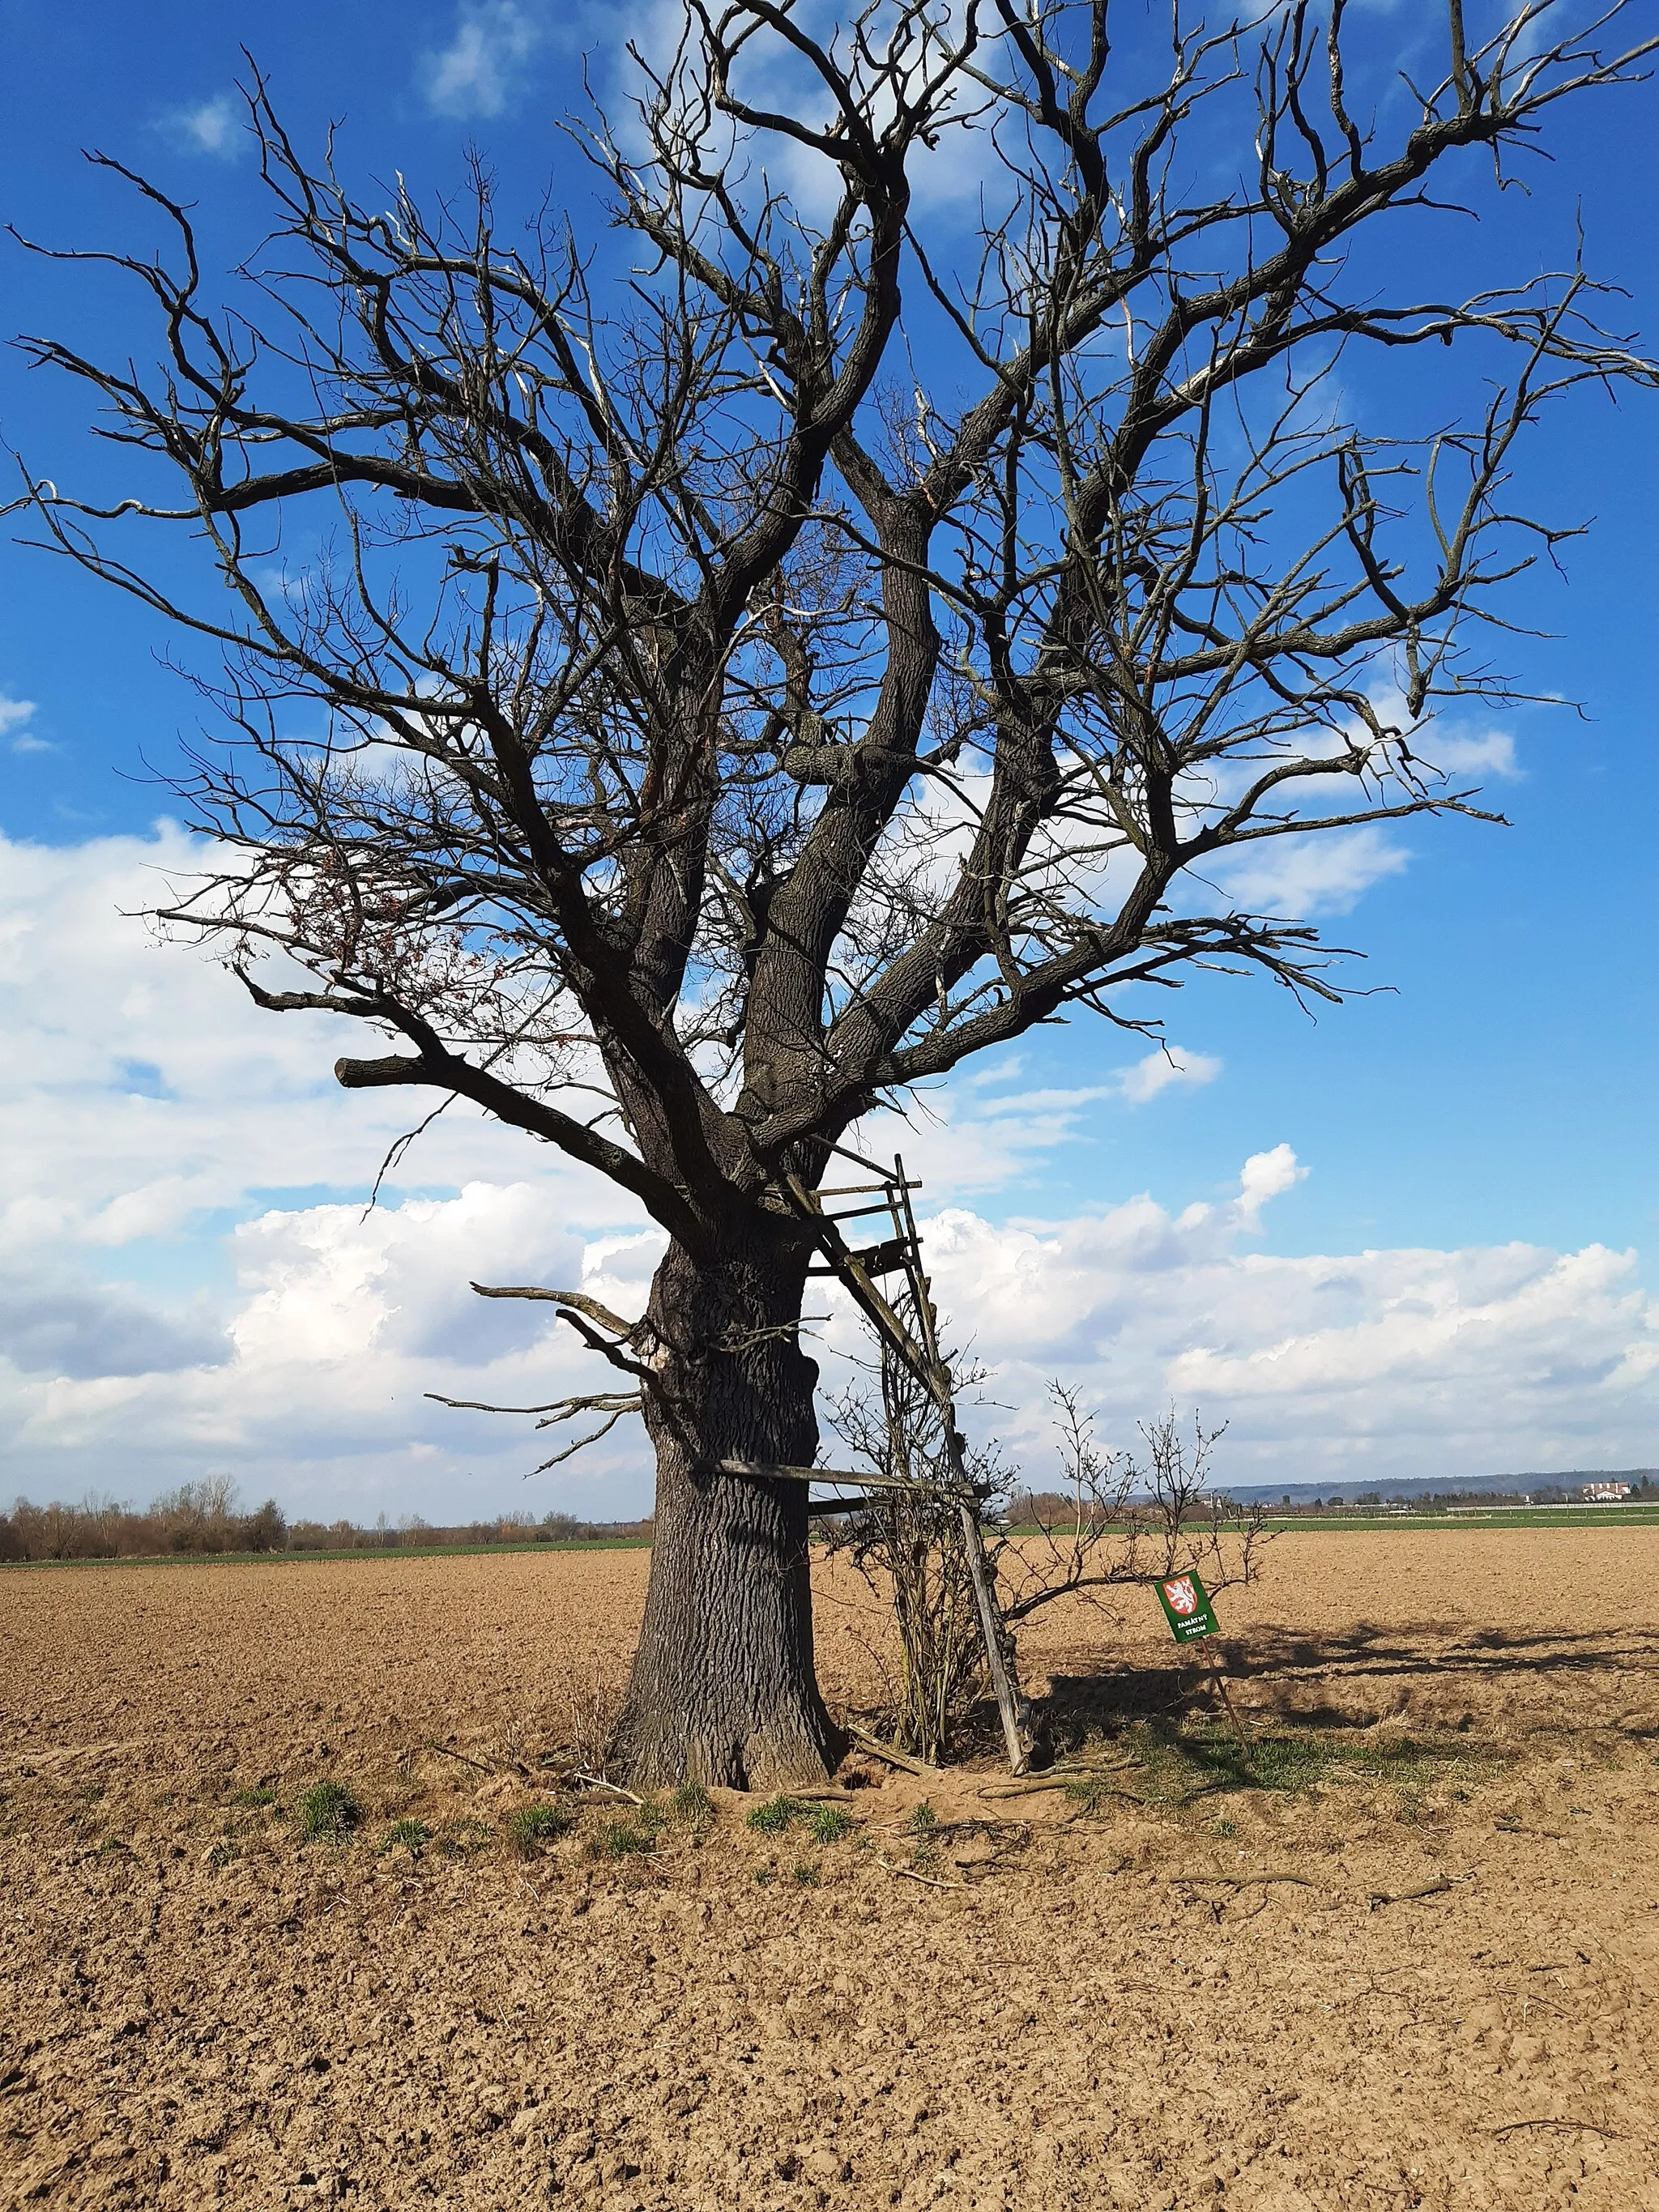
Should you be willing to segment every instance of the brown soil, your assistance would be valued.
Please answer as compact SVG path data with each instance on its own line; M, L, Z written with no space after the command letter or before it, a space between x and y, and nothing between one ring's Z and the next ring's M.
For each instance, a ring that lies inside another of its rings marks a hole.
M931 1788L861 1763L842 1840L751 1830L740 1797L641 1835L632 1807L586 1794L570 1833L535 1856L515 1854L507 1826L602 1729L637 1618L647 1560L641 1553L7 1571L0 1591L0 2207L511 2208L1060 2207L1620 2207L1659 2203L1659 1643L1645 1582L1659 1560L1659 1529L1294 1535L1274 1547L1263 1584L1221 1601L1237 1703L1257 1738L1325 1746L1300 1787L1206 1792L1141 1754L1183 1726L1214 1753L1204 1674L1136 1592L1116 1622L1078 1607L1025 1639L1027 1675L1048 1675L1058 1735L1103 1764L1094 1808L1054 1786L1010 1796L991 1757ZM819 1623L826 1688L856 1706L879 1694L854 1587L830 1571ZM301 1841L298 1799L329 1776L356 1793L363 1818L344 1841ZM424 1849L386 1841L398 1819L433 1832ZM609 1855L629 1819L649 1854Z

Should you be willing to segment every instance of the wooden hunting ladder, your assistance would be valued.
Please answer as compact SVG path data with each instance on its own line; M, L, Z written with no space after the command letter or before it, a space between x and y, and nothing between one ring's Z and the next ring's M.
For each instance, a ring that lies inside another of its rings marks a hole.
M876 1180L811 1192L793 1174L783 1178L779 1194L811 1229L822 1258L808 1273L836 1278L875 1330L882 1346L909 1371L932 1399L940 1415L948 1481L927 1485L895 1475L733 1460L720 1462L720 1472L757 1480L789 1480L860 1490L922 1492L953 1501L957 1511L994 1691L1013 1771L1024 1772L1032 1754L1033 1734L1030 1705L1018 1687L1011 1634L1000 1610L984 1542L979 1498L965 1465L965 1440L957 1425L951 1366L939 1348L937 1318L909 1197L919 1184L908 1179L897 1155L891 1173L838 1146L833 1150ZM842 1235L842 1224L884 1217L891 1234L856 1249ZM854 1510L862 1500L833 1500L813 1507L817 1512ZM878 1278L902 1277L897 1299L890 1299L878 1286ZM869 1200L837 1212L828 1210L825 1200Z

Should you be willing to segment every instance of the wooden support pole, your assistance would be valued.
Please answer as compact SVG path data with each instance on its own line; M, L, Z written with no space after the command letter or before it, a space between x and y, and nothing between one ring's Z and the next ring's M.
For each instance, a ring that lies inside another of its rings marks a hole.
M1212 1652L1210 1657L1212 1686L1230 1724L1247 1766L1250 1761L1251 1747L1228 1692L1224 1674L1218 1655Z

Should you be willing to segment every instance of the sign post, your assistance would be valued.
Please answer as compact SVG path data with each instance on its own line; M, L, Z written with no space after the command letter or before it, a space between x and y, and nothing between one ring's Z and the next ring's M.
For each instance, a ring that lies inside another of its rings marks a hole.
M1172 1635L1179 1644L1193 1643L1219 1632L1212 1603L1197 1571L1190 1569L1158 1579L1155 1586ZM1212 1655L1210 1663L1211 1683L1237 1741L1247 1766L1249 1759L1249 1747L1226 1690L1218 1658Z

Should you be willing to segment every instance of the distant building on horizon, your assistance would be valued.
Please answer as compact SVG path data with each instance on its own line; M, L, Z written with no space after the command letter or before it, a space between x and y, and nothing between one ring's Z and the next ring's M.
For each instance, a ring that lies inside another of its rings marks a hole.
M1598 1480L1583 1485L1581 1495L1584 1502L1594 1504L1618 1504L1631 1495L1632 1486L1627 1482L1613 1480Z

